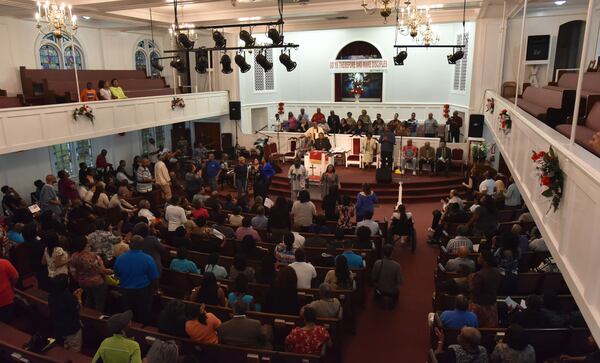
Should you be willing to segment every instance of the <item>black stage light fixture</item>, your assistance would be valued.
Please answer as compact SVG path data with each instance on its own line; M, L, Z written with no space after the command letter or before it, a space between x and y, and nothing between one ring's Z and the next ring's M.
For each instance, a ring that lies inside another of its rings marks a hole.
M245 42L245 47L253 47L255 44L256 38L252 37L252 34L246 30L242 29L241 31L240 29L239 37L241 40Z
M272 41L274 45L280 45L283 43L284 39L284 37L280 35L279 31L275 28L269 28L267 35Z
M464 52L460 49L449 55L448 54L447 59L449 64L456 64L457 60L458 61L464 57Z
M170 66L174 68L180 73L185 73L186 71L186 66L184 62L180 57L177 57L170 62Z
M402 50L393 58L394 62L394 65L399 66L405 65L404 64L404 60L406 60L407 56L407 52L406 50Z
M233 72L233 70L231 66L231 60L230 56L226 53L221 57L220 63L222 66L222 73L227 74L229 74Z
M206 74L209 67L208 51L202 49L196 52L196 64L195 68L196 72L200 73L201 74Z
M221 32L217 30L213 30L212 36L215 43L215 47L218 48L222 48L226 47L226 40L224 36Z
M266 56L266 55L261 52L259 52L259 53L256 57L256 61L264 70L266 72L270 71L273 67L273 63L268 60Z
M151 61L151 65L152 67L160 72L162 72L164 68L160 63L158 59L152 59Z
M195 42L190 40L187 34L183 33L179 33L177 36L177 42L183 47L187 49L192 49L194 46Z
M279 58L280 63L285 66L286 70L289 72L293 71L296 67L297 63L293 61L292 60L289 53L282 52Z
M246 61L245 54L243 57L243 55L239 53L238 52L234 58L235 62L238 66L239 67L241 72L244 73L248 72L251 68L251 67Z

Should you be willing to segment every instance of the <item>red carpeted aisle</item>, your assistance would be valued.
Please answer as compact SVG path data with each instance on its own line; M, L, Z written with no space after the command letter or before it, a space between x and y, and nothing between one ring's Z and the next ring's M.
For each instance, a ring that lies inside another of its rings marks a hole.
M421 203L407 205L407 210L413 213L415 219L418 242L416 253L412 254L408 247L395 248L395 259L401 264L404 277L404 283L401 289L400 300L395 310L382 310L369 299L365 310L360 312L358 321L357 334L348 338L345 342L344 363L387 362L425 362L429 345L429 333L427 327L427 315L431 310L431 299L434 288L433 283L433 272L439 247L426 245L426 229L430 226L433 209L441 207L439 203ZM394 205L381 205L377 208L375 217L379 220L390 217Z

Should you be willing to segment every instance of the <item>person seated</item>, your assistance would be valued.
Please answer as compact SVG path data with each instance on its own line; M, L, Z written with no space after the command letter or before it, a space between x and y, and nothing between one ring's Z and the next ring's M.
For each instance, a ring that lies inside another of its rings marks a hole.
M98 91L99 99L102 100L110 100L112 99L112 95L110 89L110 85L107 81L103 80L100 80L98 84Z
M230 268L229 275L231 280L236 280L237 276L242 274L246 276L247 280L250 282L255 282L255 271L253 267L247 266L247 259L245 255L239 253L234 257L234 261Z
M473 252L473 244L471 240L466 237L468 230L467 226L461 223L456 229L456 236L450 240L446 246L447 252L450 254L457 254L459 247L463 246L467 247L469 252Z
M564 354L560 356L560 361L569 362L579 362L592 363L600 361L600 350L593 336L589 335L587 339L587 346L589 353L584 356L572 356ZM597 139L596 134L594 137L595 141ZM597 151L600 152L600 150Z
M435 149L430 146L430 142L428 140L424 145L424 146L420 148L419 153L419 171L422 172L424 164L429 165L431 173L432 174L434 173L435 161Z
M247 306L248 310L255 310L254 297L247 293L248 287L248 278L243 274L239 274L235 279L230 292L227 297L228 305L233 306L239 301L243 301Z
M80 96L80 102L85 102L98 101L98 98L97 93L95 89L93 89L93 85L92 82L87 82L85 88L81 91Z
M263 206L259 206L256 212L256 216L252 217L251 222L251 224L253 228L262 229L267 229L268 227L268 219L265 215L265 209Z
M505 334L497 343L490 357L492 363L511 363L515 362L524 363L536 363L536 356L534 348L528 343L528 337L523 327L517 324L511 324L508 328Z
M418 149L412 144L412 140L409 139L406 145L402 147L401 173L405 172L407 162L412 164L413 175L416 175L417 171L417 165Z
M23 235L23 231L25 227L26 226L22 223L15 223L9 230L6 235L7 239L11 242L17 244L23 243L25 241Z
M213 314L209 312L207 313L205 309L205 305L201 303L195 320L188 320L185 324L185 331L191 340L196 343L218 344L219 340L217 335L217 331L222 322Z
M121 183L126 180L126 185L133 185L134 183L133 178L127 173L126 168L126 164L125 160L119 160L119 165L116 170L116 180L120 183Z
M342 134L346 134L350 133L351 129L351 127L348 123L346 118L342 118L340 122L340 133Z
M168 302L163 310L158 314L157 323L159 332L161 333L179 337L185 337L187 336L185 327L187 319L186 312L186 307L182 300L174 299Z
M528 295L526 301L526 308L522 308L522 305L517 305L515 310L509 314L509 320L511 324L518 324L527 329L545 328L546 319L542 311L541 311L543 303L541 295Z
M320 108L317 108L311 119L311 122L315 122L319 124L324 123L325 123L325 115L322 113Z
M365 267L365 262L362 256L353 252L352 247L353 249L353 244L352 240L345 240L343 246L344 250L343 253L337 256L336 261L341 255L345 257L348 263L348 267L352 269L357 269Z
M148 222L149 223L153 223L156 219L155 215L150 211L151 205L149 201L145 199L142 199L138 204L139 209L137 215L140 217L146 218Z
M476 268L475 261L468 257L470 250L466 245L460 245L457 250L457 257L447 260L445 267L446 271L451 272L459 272L463 268L467 268L470 272L474 272Z
M233 213L228 215L228 221L230 225L234 227L238 227L242 225L244 218L241 214L243 209L239 206L235 206L233 209Z
M538 252L545 252L549 251L544 239L541 235L541 234L537 228L538 227L533 227L531 232L530 241L529 243L528 250Z
M219 343L223 344L242 347L264 349L270 348L270 344L266 333L260 321L247 318L246 313L249 310L247 304L242 300L238 300L233 306L233 318L221 324L218 330Z
M521 252L525 252L529 251L529 239L527 235L523 233L523 230L520 224L516 223L512 225L511 230L511 234L513 234L518 240L519 247L521 251Z
M341 304L339 300L333 296L332 289L331 285L325 282L319 285L319 299L313 301L302 308L300 314L302 315L303 311L307 308L313 309L315 311L317 318L336 318L341 319L343 314L343 309Z
M371 211L367 211L364 215L364 219L356 224L356 226L357 234L359 228L364 226L369 228L372 237L376 236L381 235L381 230L378 222L377 222L372 219L373 217L373 212Z
M251 222L251 218L249 217L245 217L242 221L242 225L237 228L236 231L236 240L240 241L244 239L244 237L249 236L251 236L256 242L260 242L261 238L257 231L253 228Z
M323 234L328 234L332 233L330 229L326 224L327 221L324 215L320 214L314 217L314 223L312 223L308 228L308 233Z
M297 289L310 289L312 285L312 282L317 276L316 270L313 265L306 261L306 255L304 249L300 248L295 250L295 261L289 264L288 266L294 269L296 273L297 279Z
M458 207L458 208L462 210L463 209L464 201L460 197L457 190L455 189L451 189L448 197L447 200L442 199L442 211L446 211L448 207L449 204L455 203Z
M117 79L112 79L110 89L111 95L113 99L124 99L128 98L125 94L123 90L119 85L119 83Z
M371 239L372 235L372 230L368 227L363 225L357 228L356 232L357 238L353 243L353 247L356 249L374 249L374 243Z
M316 262L316 266L323 267L335 267L336 248L335 244L331 241L326 241L325 251L321 253L319 257Z
M92 363L100 362L141 362L141 352L139 344L133 339L127 338L126 331L130 325L133 315L132 310L128 310L122 313L112 315L108 320L106 324L108 333L112 336L103 340L100 346L92 359Z
M277 263L282 264L289 264L295 261L295 253L296 249L294 246L295 237L293 233L288 232L283 236L283 241L278 244L275 248L274 252Z
M209 218L209 214L208 210L204 207L204 203L203 202L199 200L194 200L196 201L192 202L192 207L191 214L194 220L202 217L207 219Z
M354 136L360 136L365 134L368 132L368 128L364 125L363 121L362 121L359 119L351 130L351 134Z
M251 260L262 260L264 256L268 254L268 249L258 246L257 245L257 241L250 235L245 235L239 244L239 249L244 256Z
M354 289L354 274L349 270L346 258L343 256L339 256L335 261L335 269L328 271L325 277L324 282L330 284L331 288L335 290L347 290Z
M472 312L468 310L469 299L464 295L460 294L455 297L455 310L448 310L441 313L440 318L442 324L444 328L451 329L460 329L466 326L469 327L478 328L478 323L477 316Z
M215 222L212 226L213 229L219 232L224 235L226 239L231 239L235 238L235 232L231 227L227 226L225 226L225 217L223 214L219 213L212 218Z
M313 146L314 151L315 150L324 151L328 151L332 148L329 138L325 137L324 133L320 132L318 138L314 141Z
M154 363L171 362L175 362L179 361L179 348L177 344L174 340L164 341L160 339L155 339L143 360L144 363ZM181 358L185 363L185 356Z
M562 328L568 326L568 317L562 312L562 308L560 300L557 294L553 292L547 292L543 294L543 306L541 310L545 321L544 326L548 328Z
M301 327L294 327L285 339L285 343L286 351L298 354L304 354L321 355L324 347L332 347L332 341L328 331L325 327L317 325L316 324L317 315L314 309L308 308L303 309L302 317L305 324Z
M176 258L172 259L169 268L174 271L185 273L189 273L200 274L200 272L195 263L187 258L188 252L185 247L179 247L177 250L177 254Z
M443 329L435 327L435 334L438 340L436 348L434 352L439 363L467 363L472 362L485 363L489 362L486 348L480 345L481 341L481 334L478 329L471 327L463 327L457 337L457 344L451 344L445 350L445 337Z
M435 157L436 161L436 174L443 170L446 176L448 176L449 171L451 164L452 157L452 153L451 149L447 147L445 141L441 140L439 146L436 151Z
M214 274L217 279L223 279L227 278L228 274L226 269L218 264L220 256L217 252L210 253L207 259L207 262L204 268L204 272L205 274L209 272Z

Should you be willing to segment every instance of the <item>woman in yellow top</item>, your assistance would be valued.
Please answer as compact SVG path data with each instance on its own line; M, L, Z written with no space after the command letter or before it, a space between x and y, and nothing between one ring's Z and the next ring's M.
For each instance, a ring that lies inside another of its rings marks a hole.
M125 94L122 88L120 87L117 79L112 79L111 82L110 90L113 99L124 99L128 98Z
M372 162L373 162L374 156L377 150L377 141L372 138L372 133L368 132L367 131L366 136L367 138L364 145L364 153L363 160L365 168L369 168L370 167Z

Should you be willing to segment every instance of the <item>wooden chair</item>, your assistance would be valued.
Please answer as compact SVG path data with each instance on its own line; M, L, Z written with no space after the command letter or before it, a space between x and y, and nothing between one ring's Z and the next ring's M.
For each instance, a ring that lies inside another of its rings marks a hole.
M296 151L298 142L298 138L293 137L289 139L289 151L283 154L283 158L284 162L287 161L292 161L294 160L296 156Z
M345 164L346 168L350 165L356 165L360 168L362 164L361 151L361 146L362 142L360 137L354 137L356 138L352 138L352 147L351 152L346 155Z
M464 150L459 148L453 148L452 151L451 167L459 166L460 164L461 173L463 172L464 166Z

